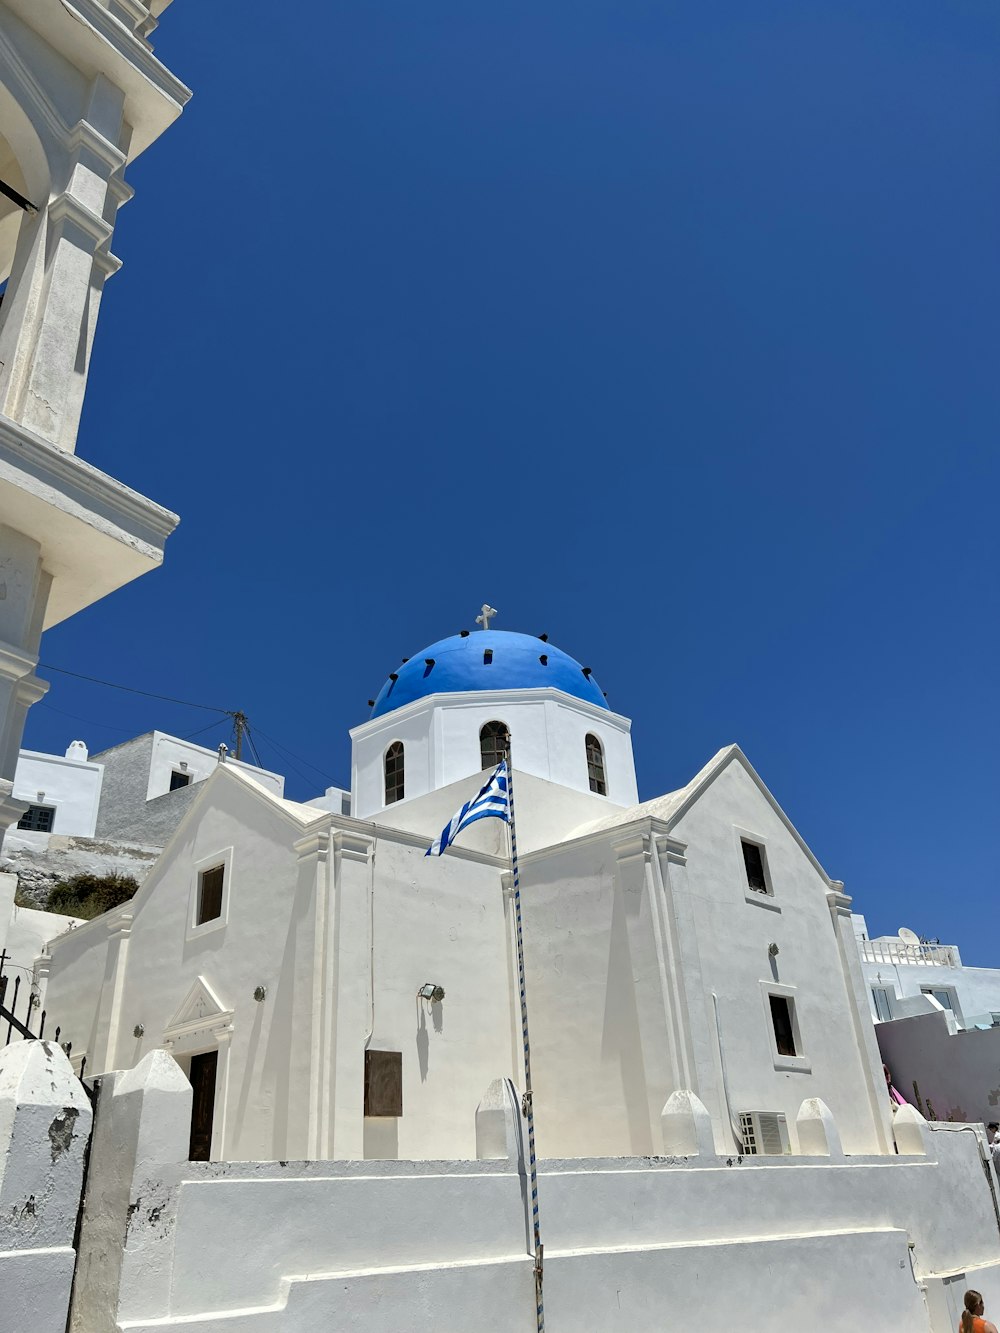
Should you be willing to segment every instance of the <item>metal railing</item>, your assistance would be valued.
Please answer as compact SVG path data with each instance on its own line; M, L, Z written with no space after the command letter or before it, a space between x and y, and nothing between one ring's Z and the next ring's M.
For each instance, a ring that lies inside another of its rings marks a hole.
M959 965L955 949L951 946L935 944L907 944L901 941L884 941L858 940L862 960L868 962L907 965L922 965L954 967Z
M3 1046L19 1040L46 1040L46 1011L40 1007L39 996L30 981L22 987L22 977L19 972L12 980L6 968L11 958L4 949L0 954L0 1041ZM60 1044L68 1057L72 1055L72 1042L60 1042L62 1027L56 1026L54 1032L50 1033L48 1039ZM86 1059L84 1055L78 1074L81 1081L85 1078ZM20 1006L21 1016L16 1012Z

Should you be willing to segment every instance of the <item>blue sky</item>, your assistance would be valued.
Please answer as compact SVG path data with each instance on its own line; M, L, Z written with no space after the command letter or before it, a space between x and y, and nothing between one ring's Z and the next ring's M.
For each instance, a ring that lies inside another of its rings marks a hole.
M349 778L348 733L399 658L473 622L484 598L501 610L495 627L539 632L592 666L613 707L631 717L642 796L681 786L721 745L738 741L819 857L880 933L903 924L961 945L966 962L1000 963L991 931L997 866L997 453L1000 280L1000 9L995 0L620 0L476 5L450 0L257 5L175 0L156 35L158 55L196 90L183 119L130 170L137 197L121 214L114 247L126 263L105 294L78 453L183 516L163 567L46 636L42 660L104 679L250 714L265 764L286 771L293 798ZM77 735L97 749L154 726L215 744L227 735L211 716L53 675L48 699L30 712L26 744L60 750Z

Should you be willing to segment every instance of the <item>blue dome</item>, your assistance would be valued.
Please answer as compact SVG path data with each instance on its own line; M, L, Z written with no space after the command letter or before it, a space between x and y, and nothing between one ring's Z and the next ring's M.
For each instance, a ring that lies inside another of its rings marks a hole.
M371 715L373 719L424 697L436 694L467 691L496 691L551 687L606 710L608 705L593 676L587 674L577 661L551 644L534 636L505 631L479 630L465 636L456 635L434 643L401 665L385 683L375 701Z

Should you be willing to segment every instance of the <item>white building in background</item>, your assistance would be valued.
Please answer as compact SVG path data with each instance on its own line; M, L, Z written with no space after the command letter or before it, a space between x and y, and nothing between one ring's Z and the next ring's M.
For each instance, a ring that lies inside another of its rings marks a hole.
M883 1058L900 1093L932 1119L1000 1121L1000 969L964 966L957 946L924 941L906 927L896 935L869 939L864 916L854 915L854 927L868 992L870 1010Z
M105 282L121 265L110 248L118 209L133 193L123 178L126 167L174 122L191 93L154 57L149 39L166 0L1 0L0 22L0 587L0 832L20 819L25 807L12 790L26 712L48 687L35 675L41 633L158 565L177 517L74 456L97 317Z

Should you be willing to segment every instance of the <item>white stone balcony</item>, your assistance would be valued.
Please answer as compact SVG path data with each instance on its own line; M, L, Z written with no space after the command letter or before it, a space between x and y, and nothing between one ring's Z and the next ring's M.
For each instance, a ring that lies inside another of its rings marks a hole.
M958 950L953 946L934 944L908 944L898 940L859 940L858 944L863 962L908 965L919 965L953 967L961 966Z

